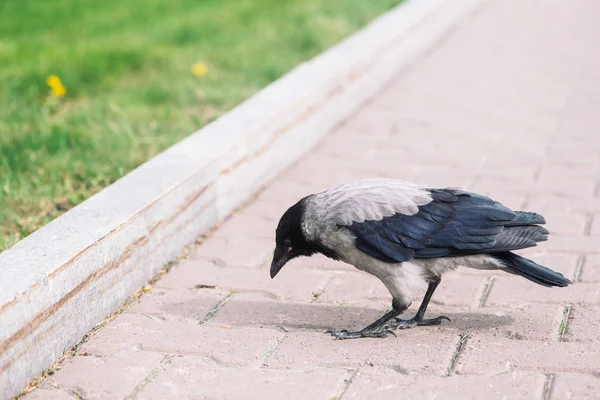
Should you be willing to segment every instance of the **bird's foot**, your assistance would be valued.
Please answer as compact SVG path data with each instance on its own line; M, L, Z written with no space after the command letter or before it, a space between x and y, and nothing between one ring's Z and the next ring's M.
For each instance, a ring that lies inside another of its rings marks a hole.
M394 332L388 329L382 330L364 330L352 332L346 330L336 331L331 331L324 332L330 334L336 339L342 340L344 339L367 338L385 338L390 334L396 336Z
M414 318L408 320L404 320L399 318L394 318L394 321L386 325L386 328L397 329L406 329L413 328L419 326L425 326L440 325L444 319L445 320L450 321L450 318L446 316L438 316L440 317L430 319Z

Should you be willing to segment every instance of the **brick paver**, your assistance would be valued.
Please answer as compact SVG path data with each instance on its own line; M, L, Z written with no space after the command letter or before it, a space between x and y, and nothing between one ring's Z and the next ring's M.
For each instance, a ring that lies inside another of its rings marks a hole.
M91 337L65 365L28 396L33 399L100 398L340 398L592 399L600 397L600 196L600 27L600 2L593 0L487 0L408 70L401 71L389 86L307 155L278 178L155 284L153 290ZM285 209L304 195L352 179L371 176L392 177L437 186L457 186L491 195L513 208L533 209L547 216L551 240L524 253L567 275L576 283L567 289L546 289L509 274L461 270L446 275L433 299L430 312L448 314L453 320L441 326L397 332L398 338L335 341L323 333L325 329L362 327L384 311L391 299L378 280L323 257L295 260L273 280L269 280L268 265L276 222Z

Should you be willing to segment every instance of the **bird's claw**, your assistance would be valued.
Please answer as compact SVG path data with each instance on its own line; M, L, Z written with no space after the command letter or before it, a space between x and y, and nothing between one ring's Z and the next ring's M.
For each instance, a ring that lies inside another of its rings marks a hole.
M440 316L435 318L429 319L416 319L404 320L399 318L395 318L393 322L387 325L386 324L386 328L397 329L408 329L413 328L419 326L429 326L440 325L443 320L451 321L449 317L445 316Z
M390 334L396 337L396 335L391 329L380 330L370 331L361 331L351 332L347 330L335 331L331 330L324 332L332 335L335 339L342 340L346 339L363 338L385 338Z

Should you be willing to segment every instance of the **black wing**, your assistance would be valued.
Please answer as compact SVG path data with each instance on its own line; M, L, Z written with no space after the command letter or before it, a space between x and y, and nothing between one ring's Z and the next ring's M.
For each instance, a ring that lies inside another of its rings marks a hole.
M520 249L535 246L538 241L547 240L548 230L535 224L545 224L544 217L534 213L513 211L487 197L458 190L448 189L429 190L434 201L419 208L419 213L410 216L399 214L376 221L367 221L346 226L356 237L356 245L358 249L380 260L391 263L408 261L412 259L434 258L500 252Z

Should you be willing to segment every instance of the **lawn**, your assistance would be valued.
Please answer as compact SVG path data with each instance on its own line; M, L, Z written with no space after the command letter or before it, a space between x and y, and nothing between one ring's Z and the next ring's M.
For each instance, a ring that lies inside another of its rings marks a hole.
M148 159L216 118L301 62L315 56L402 0L3 0L0 4L0 167L0 252L125 174ZM67 93L52 92L46 81L53 74L59 78Z

